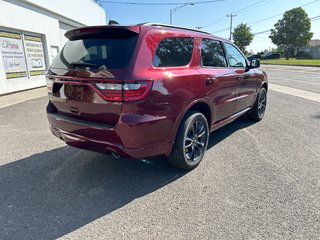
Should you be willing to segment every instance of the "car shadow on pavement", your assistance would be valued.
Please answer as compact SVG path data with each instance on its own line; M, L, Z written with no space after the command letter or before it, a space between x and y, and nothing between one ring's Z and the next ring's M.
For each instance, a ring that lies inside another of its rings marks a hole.
M235 132L244 128L254 125L256 122L251 121L247 119L244 117L243 117L236 120L217 130L212 133L211 134L209 140L207 149L209 149L213 147L224 139L231 135Z
M34 155L0 167L0 239L55 239L73 231L111 212L120 208L134 200L150 193L180 178L188 172L173 168L162 158L156 158L149 160L115 159L110 156L77 149L67 146Z
M316 114L315 114L311 116L312 118L316 119L320 119L320 113Z
M166 185L171 183L185 175L188 172L171 167L164 158L160 157L148 160L116 159L110 156L77 149L66 146L37 154L5 165L0 166L0 239L52 239L57 238L76 230L83 226L124 206L136 199L144 196L161 188ZM214 132L210 137L208 148L212 147L236 131L254 124L244 119L240 119Z

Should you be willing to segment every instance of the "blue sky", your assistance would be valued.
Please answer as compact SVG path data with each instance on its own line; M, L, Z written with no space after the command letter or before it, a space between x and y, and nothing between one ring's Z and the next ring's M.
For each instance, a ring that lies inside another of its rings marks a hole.
M173 24L186 27L193 28L203 25L203 30L222 37L229 38L229 33L230 19L225 15L233 13L238 15L232 19L234 27L241 23L248 23L253 33L258 33L272 29L277 20L281 19L284 12L293 8L305 5L303 8L308 14L310 18L320 15L320 0L250 0L246 1L240 0L227 0L201 4L196 4L202 0L189 1L195 4L186 6L181 8L173 14ZM107 21L111 19L118 21L122 25L127 25L145 22L157 22L169 24L170 18L170 10L180 5L163 6L153 5L154 6L132 5L108 3L108 1L102 0L106 13ZM256 52L264 49L268 49L274 47L269 38L269 32L256 35L251 45L247 49ZM157 3L181 3L190 2L187 0L168 0L160 1L148 0L112 0L119 2ZM312 21L312 32L314 32L314 38L320 39L320 20ZM266 20L263 19L270 18Z

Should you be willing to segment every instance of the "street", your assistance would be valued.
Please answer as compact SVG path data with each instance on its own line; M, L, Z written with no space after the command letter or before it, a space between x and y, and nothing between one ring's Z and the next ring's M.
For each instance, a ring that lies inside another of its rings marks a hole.
M43 97L5 107L0 109L0 239L202 239L320 239L320 103L274 90L270 87L265 118L260 123L254 123L244 119L240 119L212 133L204 160L195 170L188 172L173 168L162 158L143 160L122 159L69 147L50 133L45 113L47 98ZM299 68L290 69L267 66L262 66L268 73L270 83L320 94L320 68L303 69Z
M270 83L280 84L281 85L294 88L317 93L320 93L320 73L319 68L315 67L298 67L282 66L268 65L264 65L262 68L267 72L270 79Z

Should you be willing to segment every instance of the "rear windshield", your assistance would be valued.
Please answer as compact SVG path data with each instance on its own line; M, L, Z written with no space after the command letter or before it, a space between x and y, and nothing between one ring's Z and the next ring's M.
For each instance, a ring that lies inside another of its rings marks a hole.
M137 35L126 38L95 38L81 39L68 41L62 50L60 54L56 56L51 65L51 67L56 68L66 68L71 69L85 67L96 68L105 67L108 69L114 69L123 68L127 66L132 56L137 40L138 36Z

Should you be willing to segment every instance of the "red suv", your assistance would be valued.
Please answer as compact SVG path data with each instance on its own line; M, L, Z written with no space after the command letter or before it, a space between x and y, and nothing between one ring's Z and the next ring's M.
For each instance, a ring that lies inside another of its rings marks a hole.
M165 155L173 166L191 170L200 163L206 151L210 132L226 124L247 113L251 119L258 121L263 118L266 107L268 84L266 74L258 69L260 65L259 60L248 61L235 45L229 41L201 31L159 24L142 24L131 26L108 26L86 27L69 31L65 34L69 40L60 53L53 61L47 76L47 83L49 94L49 102L47 106L47 114L52 133L70 146L131 158L145 158L160 155Z

